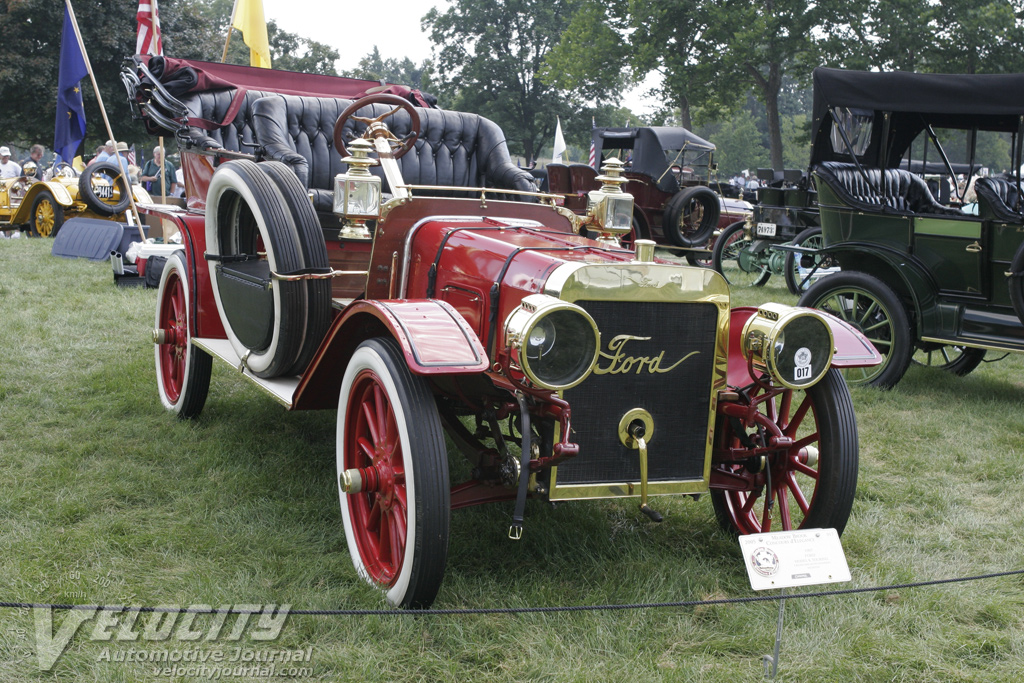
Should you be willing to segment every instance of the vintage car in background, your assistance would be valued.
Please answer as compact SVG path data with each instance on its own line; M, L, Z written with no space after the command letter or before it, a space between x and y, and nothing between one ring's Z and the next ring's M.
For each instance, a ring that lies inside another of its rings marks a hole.
M62 163L46 171L43 181L36 181L34 163L26 164L21 177L0 180L0 229L28 229L33 236L54 237L68 218L77 217L109 219L123 221L130 204L128 193L129 181L119 170L116 164L101 162L89 166L80 174L67 164ZM136 202L148 202L152 199L141 186L133 185Z
M724 198L709 187L717 169L713 159L714 145L682 127L598 128L592 130L592 140L598 165L609 158L617 158L625 164L626 191L634 197L634 213L631 233L623 239L629 245L633 239L652 239L663 246L676 247L693 263L709 258L706 247L715 229L749 218L752 206L740 198ZM565 197L565 205L579 214L586 214L588 193L600 187L597 170L585 164L547 164L547 191Z
M763 186L757 190L758 198L748 223L735 223L723 228L712 252L711 265L733 285L746 286L764 286L773 274L783 276L790 292L799 295L820 278L841 271L838 263L824 250L816 192L811 174L794 168L785 170L757 169L757 176ZM904 159L899 167L921 176L940 203L948 203L956 198L950 196L951 180L977 171L977 167L966 164L932 162Z
M719 521L737 534L812 526L844 529L853 504L858 468L858 436L851 399L839 371L879 361L865 337L833 315L777 304L731 309L727 283L712 270L657 261L652 241L638 240L627 250L618 241L631 231L635 205L620 161L608 161L583 217L535 190L529 173L512 164L499 126L475 114L412 106L417 93L389 86L406 97L371 92L376 82L139 56L122 73L132 105L151 133L178 137L189 208L143 207L180 228L183 244L163 269L153 332L157 387L164 407L183 418L196 416L207 401L213 357L226 362L290 410L337 409L336 482L344 530L355 571L399 607L427 607L435 600L445 570L451 509L499 501L511 502L510 538L521 539L526 500L632 499L655 522L660 496L710 496ZM469 462L461 481L451 482L445 434ZM164 83L193 83L172 92Z
M824 251L841 266L842 272L817 281L802 295L799 303L831 312L863 330L886 359L881 365L848 372L846 381L888 388L897 384L914 358L964 376L977 367L988 351L1024 351L1024 220L1019 172L1024 131L1024 74L958 75L860 72L817 68L814 73L812 166L817 192ZM1010 146L1015 172L1012 178L965 177L964 188L973 183L977 198L977 215L962 211L964 197L955 192L946 205L938 200L923 177L909 170L911 159L946 167L946 178L957 175L953 160L965 164L969 174L977 167L977 150L982 142L994 143L1000 137Z
M757 201L748 220L731 224L722 229L713 246L711 264L734 286L764 286L773 274L783 276L791 293L798 294L822 276L839 271L838 265L825 253L817 251L822 245L821 230L819 225L816 193L809 175L799 170L774 171L770 169L757 169L757 176L763 185L757 190Z

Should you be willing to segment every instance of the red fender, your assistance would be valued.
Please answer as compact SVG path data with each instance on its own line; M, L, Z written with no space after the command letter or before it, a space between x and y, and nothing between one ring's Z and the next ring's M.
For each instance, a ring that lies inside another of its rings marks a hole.
M819 310L818 312L826 319L831 328L835 344L835 352L830 367L842 368L874 366L880 364L883 358L867 338L850 324L831 314ZM741 336L743 328L748 319L756 313L757 307L736 307L731 309L727 382L730 386L743 386L753 381L748 371L748 364L741 351Z
M190 308L192 318L189 320L190 332L194 337L225 339L226 335L213 295L208 264L204 257L206 247L205 240L205 217L201 214L189 213L175 207L162 207L158 205L147 205L139 208L142 214L158 217L165 225L170 224L177 228L181 234L183 248L185 252L189 284L193 299Z
M490 364L486 351L474 332L454 307L445 302L431 299L413 300L359 300L350 305L336 318L297 388L292 409L315 409L336 407L338 390L345 367L358 345L368 338L389 335L398 342L410 370L413 374L428 375L472 374L486 371Z

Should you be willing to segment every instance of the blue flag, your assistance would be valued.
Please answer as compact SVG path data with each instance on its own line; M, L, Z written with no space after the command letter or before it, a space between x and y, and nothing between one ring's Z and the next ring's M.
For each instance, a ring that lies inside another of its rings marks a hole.
M79 83L88 73L84 56L78 42L69 12L65 7L65 17L61 45L54 145L55 152L61 156L64 161L69 162L73 159L80 144L85 137L86 124L83 100Z

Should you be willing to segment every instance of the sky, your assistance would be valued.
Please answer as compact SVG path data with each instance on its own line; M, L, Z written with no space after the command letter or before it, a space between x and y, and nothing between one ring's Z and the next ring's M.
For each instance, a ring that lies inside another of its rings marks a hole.
M278 26L287 31L329 45L340 52L339 70L354 68L362 57L371 52L375 44L384 58L408 58L418 64L431 56L431 42L420 26L420 20L433 6L448 6L444 0L386 0L386 12L375 16L374 9L383 6L381 0L367 2L311 0L263 0L265 17L276 21Z
M447 8L447 0L386 0L386 12L375 17L373 10L383 0L365 2L318 0L263 0L265 16L269 20L273 19L282 30L326 44L338 50L341 57L336 66L340 70L348 70L356 67L360 59L370 53L376 44L383 58L401 59L407 57L417 64L430 57L433 44L422 30L420 21L432 7ZM637 113L651 113L656 107L657 103L642 96L645 86L624 95L623 104Z

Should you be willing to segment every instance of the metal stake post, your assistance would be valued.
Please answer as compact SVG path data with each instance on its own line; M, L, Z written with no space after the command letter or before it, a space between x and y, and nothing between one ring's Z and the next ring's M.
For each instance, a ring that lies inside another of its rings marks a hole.
M786 590L784 587L780 592L779 609L776 636L773 655L764 655L763 658L766 679L775 679L778 667L784 619L784 610Z

